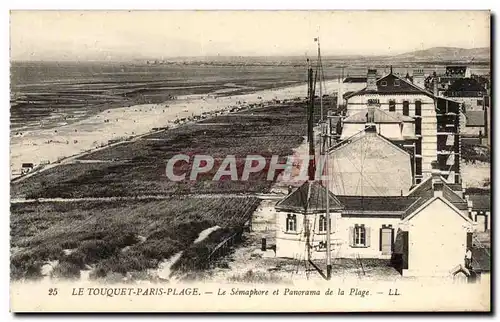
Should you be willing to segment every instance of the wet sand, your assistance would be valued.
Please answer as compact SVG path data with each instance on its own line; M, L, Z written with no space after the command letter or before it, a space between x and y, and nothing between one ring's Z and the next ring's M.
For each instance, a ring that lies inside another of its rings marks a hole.
M248 94L219 97L211 95L191 95L179 96L177 100L159 104L146 104L120 108L109 109L80 121L56 128L25 131L22 136L11 135L11 178L18 177L22 163L34 163L35 166L41 163L53 163L60 159L90 151L107 144L111 140L123 139L147 133L153 129L167 126L171 127L175 125L175 120L200 115L204 113L229 112L232 107L272 101L274 99L281 100L307 96L307 84L302 84L277 89L263 90ZM334 80L325 82L326 93L331 94L337 90L338 82Z

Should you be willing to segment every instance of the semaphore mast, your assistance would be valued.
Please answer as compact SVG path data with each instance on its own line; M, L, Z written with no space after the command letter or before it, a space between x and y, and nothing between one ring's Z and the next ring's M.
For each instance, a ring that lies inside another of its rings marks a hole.
M319 85L320 95L320 110L321 116L320 118L322 126L322 150L321 148L322 156L322 162L324 166L324 175L326 179L324 183L325 191L325 203L326 209L325 213L326 225L326 258L327 270L326 279L330 281L332 268L331 259L331 224L329 204L328 171L328 154L330 137L329 132L329 126L328 115L326 121L324 120L323 103L323 93L322 89L323 85L324 77L322 62L321 58L320 41L318 36L315 40L317 42L318 54L318 73L320 77Z

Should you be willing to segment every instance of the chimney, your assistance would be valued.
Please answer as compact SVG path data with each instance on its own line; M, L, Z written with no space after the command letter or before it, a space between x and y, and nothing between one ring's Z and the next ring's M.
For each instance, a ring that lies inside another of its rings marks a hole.
M436 96L438 96L438 79L435 71L433 74L432 82L433 88L433 94Z
M377 70L375 69L368 69L367 76L367 85L366 89L369 90L376 91L377 89L376 81L377 79Z
M440 170L439 170L437 161L433 161L432 163L431 161L432 171L431 173L432 177L432 187L434 195L434 197L441 197L443 193L443 189L444 183L442 180Z
M366 117L366 123L369 124L373 124L374 122L374 116L375 108L373 107L368 107Z
M413 84L423 89L425 89L425 77L423 69L415 69L413 72Z

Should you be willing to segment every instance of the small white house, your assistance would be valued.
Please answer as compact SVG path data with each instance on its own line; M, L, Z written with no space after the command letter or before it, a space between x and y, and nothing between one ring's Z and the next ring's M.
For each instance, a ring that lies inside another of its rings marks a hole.
M456 267L464 264L464 258L468 247L472 247L472 244L468 245L468 235L472 236L474 223L449 201L441 195L438 194L403 219L400 225L403 242L403 276L449 276Z
M326 253L326 234L327 230L326 211L326 189L318 181L307 181L294 191L275 205L277 213L276 257L281 257L303 259L311 259L319 257L324 257ZM330 222L333 228L336 219L339 215L339 211L343 207L335 196L330 191L327 196L329 196ZM332 240L335 236L333 229L331 236Z
M455 268L463 264L467 247L472 247L472 234L475 225L470 216L467 202L445 182L438 169L432 176L415 187L406 196L349 196L335 195L328 191L331 219L331 243L332 258L372 258L401 260L398 267L404 276L452 276ZM276 256L304 260L326 258L326 199L327 191L324 185L316 181L307 181L275 205L277 219Z

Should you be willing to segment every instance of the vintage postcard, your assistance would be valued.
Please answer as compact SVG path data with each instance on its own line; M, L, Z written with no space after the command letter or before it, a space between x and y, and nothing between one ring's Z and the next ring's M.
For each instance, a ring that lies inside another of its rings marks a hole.
M10 11L10 303L12 312L244 312L491 311L491 102L490 11L105 11Z

